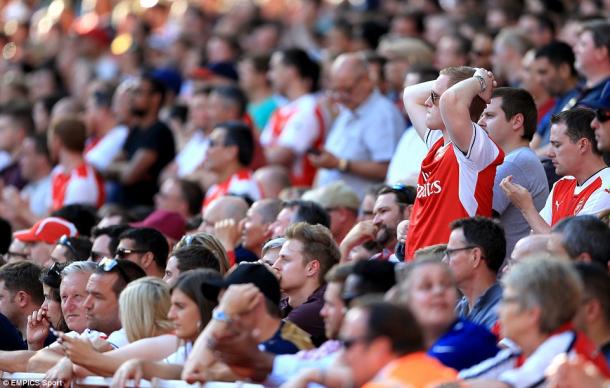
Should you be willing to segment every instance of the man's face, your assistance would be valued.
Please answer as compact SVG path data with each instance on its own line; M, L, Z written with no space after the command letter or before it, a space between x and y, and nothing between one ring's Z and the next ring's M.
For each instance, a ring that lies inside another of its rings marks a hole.
M232 156L228 152L230 147L225 145L226 137L226 130L219 128L213 130L210 136L210 142L206 152L205 165L212 171L217 172L222 171L226 164L231 161Z
M501 147L503 148L507 141L510 141L514 133L511 121L507 120L504 112L501 107L503 99L502 97L491 98L491 102L487 106L478 123L489 135L489 137Z
M131 106L131 113L136 116L141 117L146 116L151 109L151 105L153 101L152 85L148 84L150 83L141 79L136 82L136 84L134 88L130 90L132 98L130 100Z
M445 127L440 114L439 104L440 96L448 89L449 77L445 75L440 75L434 82L431 89L431 95L425 102L427 115L426 116L426 127L433 130L437 129L442 131Z
M340 332L340 339L350 345L345 347L341 356L342 360L350 369L352 373L353 382L355 386L361 386L372 379L378 371L372 366L376 363L371 362L371 358L377 357L370 350L370 341L366 338L367 334L366 324L367 325L368 314L359 308L349 310L346 316Z
M279 256L275 263L273 264L273 268L281 275L280 286L283 291L287 293L301 288L305 285L308 275L308 268L311 263L305 264L303 252L303 242L296 240L288 240L283 245L280 251Z
M178 182L174 179L167 179L161 186L158 193L155 196L155 205L156 209L180 213L183 213L185 209L185 203Z
M86 286L87 296L84 303L88 325L88 328L96 330L108 334L120 328L118 298L113 289L113 286L118 279L119 274L113 273L109 273L101 274L95 273L90 276Z
M9 117L4 115L0 115L0 150L3 150L12 153L15 148L19 143L17 135L17 131L14 127L13 121Z
M98 262L104 257L113 257L109 249L110 237L107 235L100 235L93 240L93 243L90 258L93 261Z
M4 280L0 280L0 313L6 316L14 325L19 322L20 313L18 307L15 303L15 294L6 288Z
M123 259L131 261L141 266L143 256L147 253L139 250L135 241L131 239L125 238L120 240L118 247L117 245L116 255L115 255L117 259Z
M273 238L283 236L285 235L286 230L290 224L294 211L293 209L286 207L281 210L278 214L275 221L268 227L271 232L271 237Z
M210 123L210 117L209 119L207 104L208 96L204 94L197 94L192 96L189 105L189 119L191 123L195 128L199 129L203 129L207 128Z
M447 251L452 252L450 250L461 249L446 255L443 260L446 261L454 274L456 281L459 287L465 280L469 279L472 273L472 249L462 249L472 245L466 241L462 229L458 228L451 231L451 232L447 246Z
M341 283L335 282L329 282L324 295L324 305L319 314L323 317L325 326L325 334L327 338L332 339L337 337L341 326L346 309L343 301L341 297Z
M348 73L340 69L334 69L331 80L331 90L333 98L336 102L351 110L355 110L368 96L371 90L365 86L369 83L368 75L364 72L352 72Z
M596 116L592 121L591 125L595 132L595 136L597 144L597 148L605 152L610 152L610 120L606 120L605 122L601 122Z
M374 195L370 195L366 194L361 203L358 221L361 221L373 219L374 215L373 211L376 199Z
M573 143L566 133L567 128L564 123L556 123L551 126L550 139L550 145L551 145L548 156L549 156L555 168L556 173L561 176L571 175L575 169L580 166L581 160L579 156L579 142L583 141L583 139L579 139L576 143Z
M242 233L242 242L244 247L248 249L257 249L266 242L269 236L268 230L269 228L269 224L263 222L263 216L259 213L260 209L260 202L255 202L248 210L244 221ZM256 252L254 253L258 254L261 252Z
M398 204L396 202L396 196L393 192L379 195L376 201L374 209L374 216L373 221L378 229L376 239L378 243L387 248L392 248L396 241L396 228L403 219L403 215Z
M285 94L290 80L290 72L288 67L282 63L282 53L277 52L272 55L270 62L270 66L268 76L269 79L275 92L282 94Z
M73 273L63 277L60 286L61 309L67 325L70 329L79 333L85 330L88 324L84 304L87 295L86 288L90 273Z
M11 243L9 247L8 251L5 257L6 261L10 263L11 262L26 260L28 259L28 255L26 252L26 244L19 240L14 238Z
M542 57L535 59L534 64L535 73L537 80L548 93L554 96L559 96L564 92L563 87L563 80L561 79L559 69L554 65L545 57Z
M177 266L178 262L177 258L174 256L170 256L167 262L163 279L163 281L167 283L170 287L174 285L177 279L180 274L180 271Z
M553 232L548 235L547 246L547 251L554 257L559 257L567 259L570 259L570 256L565 247L564 242L563 233Z
M24 253L35 263L42 267L44 267L51 259L51 252L54 247L54 245L41 242L34 242L32 243L25 243Z
M60 244L56 244L51 252L50 261L45 264L45 266L50 267L54 262L61 263L65 263L71 260L73 256L69 250L69 248L64 245Z
M36 151L35 141L31 138L26 138L23 143L20 154L19 159L19 164L23 177L29 180L33 180L39 172L37 170L40 164L39 161L43 156L38 154Z
M574 46L575 64L576 69L586 75L591 66L596 64L598 60L596 53L602 49L595 46L592 31L584 31L579 36L576 45Z

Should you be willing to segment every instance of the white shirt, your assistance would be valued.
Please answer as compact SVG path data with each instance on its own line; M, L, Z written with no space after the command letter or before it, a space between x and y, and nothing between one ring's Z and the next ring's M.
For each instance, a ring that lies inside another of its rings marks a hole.
M123 125L118 125L112 129L102 138L98 141L99 142L84 155L87 162L99 171L105 171L111 163L120 152L127 137L129 131L127 127Z
M418 134L414 127L410 126L403 134L394 153L387 172L386 181L389 184L395 184L400 182L415 186L417 185L418 176L421 169L421 163L428 151L426 145Z
M209 139L200 131L196 131L183 148L177 155L175 159L178 170L177 172L179 177L184 177L194 172L196 168L202 164L205 159L206 153L209 146Z

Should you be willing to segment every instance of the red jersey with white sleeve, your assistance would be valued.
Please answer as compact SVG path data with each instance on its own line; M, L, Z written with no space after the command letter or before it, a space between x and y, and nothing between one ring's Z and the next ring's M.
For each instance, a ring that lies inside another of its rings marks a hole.
M247 195L254 201L261 199L263 191L262 189L254 178L250 169L241 169L222 182L214 185L207 191L203 206L204 208L215 199L228 194L243 195Z
M497 167L503 162L504 153L489 137L481 127L474 123L471 143L466 154L461 151L452 143L444 144L441 130L427 131L425 141L429 150L422 163L417 186L417 194L411 214L405 250L405 260L413 259L415 250L432 245L447 243L450 233L449 224L454 220L477 215L491 217L494 180Z
M64 206L72 204L85 204L92 205L98 208L104 204L105 196L104 183L102 178L93 167L83 162L78 167L68 171L61 165L56 166L51 173L51 183L52 211L56 210Z
M596 214L602 211L610 208L610 168L606 167L589 178L579 186L575 178L570 176L561 179L555 183L543 209L541 210L540 215L548 224L552 226L562 219L568 217L577 215Z
M291 178L293 186L311 186L315 177L316 169L308 160L306 153L310 148L321 148L323 144L325 135L325 128L323 115L315 96L311 94L306 94L278 109L274 112L261 135L260 141L264 147L273 146L280 146L289 148L294 152L296 157L291 170Z

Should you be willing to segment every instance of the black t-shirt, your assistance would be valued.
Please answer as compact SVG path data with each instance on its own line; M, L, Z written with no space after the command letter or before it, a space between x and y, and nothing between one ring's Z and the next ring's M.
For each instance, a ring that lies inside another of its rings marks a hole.
M123 147L128 159L131 160L139 149L148 149L157 153L157 159L144 178L140 181L132 185L123 185L120 198L120 202L125 206L144 205L153 205L153 196L157 193L158 189L157 180L162 169L174 159L175 155L175 145L173 135L171 131L164 122L158 121L147 128L132 128L129 133Z
M15 326L9 321L7 317L0 313L0 350L5 351L23 350L27 350L27 344L23 340L19 332Z

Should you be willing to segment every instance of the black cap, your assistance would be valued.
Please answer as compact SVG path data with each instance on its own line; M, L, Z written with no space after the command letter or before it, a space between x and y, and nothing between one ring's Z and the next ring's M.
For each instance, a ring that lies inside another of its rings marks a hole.
M219 291L226 288L234 284L243 284L252 283L262 292L264 296L276 305L279 305L281 295L279 283L277 279L263 264L246 262L239 265L222 280L214 281L211 279L206 280L202 285L201 289L203 294L207 299L214 300L218 298Z

